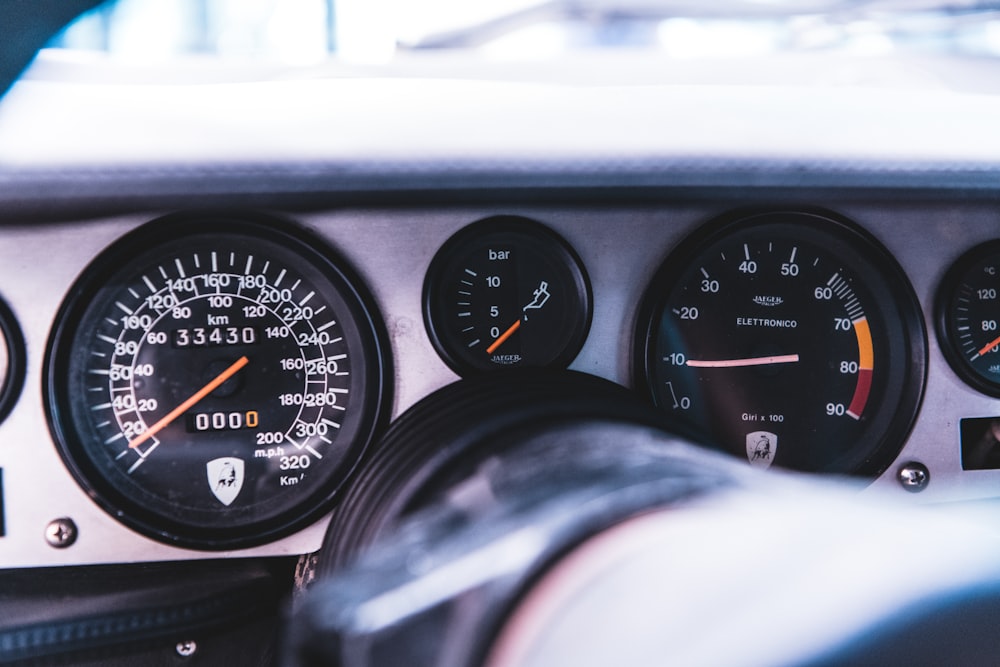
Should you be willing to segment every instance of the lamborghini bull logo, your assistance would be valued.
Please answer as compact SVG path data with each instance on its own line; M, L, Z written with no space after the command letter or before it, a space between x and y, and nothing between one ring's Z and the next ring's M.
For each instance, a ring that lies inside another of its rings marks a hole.
M778 438L776 434L764 431L757 431L746 434L746 451L749 463L754 467L769 468L773 461L776 451Z
M208 483L211 491L220 502L227 506L231 505L239 494L242 488L244 480L245 465L243 460L235 457L223 457L209 461L206 465Z

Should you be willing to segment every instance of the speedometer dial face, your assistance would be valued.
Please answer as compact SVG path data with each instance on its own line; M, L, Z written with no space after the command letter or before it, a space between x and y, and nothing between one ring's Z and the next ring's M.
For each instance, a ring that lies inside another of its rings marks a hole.
M900 269L884 249L847 220L824 212L770 212L729 215L710 224L672 253L653 281L642 308L637 341L637 374L643 378L655 404L678 421L701 432L710 443L758 467L778 466L800 470L874 475L884 470L897 454L917 410L924 380L925 336L917 302Z
M336 491L364 451L384 413L387 365L381 329L357 281L314 240L275 220L167 218L148 225L111 247L86 271L63 308L50 347L46 379L49 417L64 459L78 480L106 510L140 531L164 541L199 548L218 549L252 545L279 537L312 521L329 508Z

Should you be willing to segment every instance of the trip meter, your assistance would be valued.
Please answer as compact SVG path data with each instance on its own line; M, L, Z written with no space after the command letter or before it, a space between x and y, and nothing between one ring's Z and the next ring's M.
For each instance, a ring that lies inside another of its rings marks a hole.
M213 217L167 217L137 230L108 249L86 270L60 312L48 354L46 389L48 415L62 455L74 476L109 513L142 532L169 543L208 549L248 546L273 539L308 524L328 509L341 483L360 458L384 414L387 374L386 345L373 309L357 280L315 239L277 220Z
M636 369L656 405L680 422L699 431L720 448L758 467L776 466L809 471L874 475L885 469L898 452L915 415L922 393L925 363L925 336L916 299L902 272L887 251L850 221L827 212L776 211L732 214L716 220L686 241L668 258L648 289L641 311L636 344Z

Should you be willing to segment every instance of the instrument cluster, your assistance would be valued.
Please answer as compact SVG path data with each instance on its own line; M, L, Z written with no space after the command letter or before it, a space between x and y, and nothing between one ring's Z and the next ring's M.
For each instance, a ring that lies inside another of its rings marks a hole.
M708 205L358 210L297 214L197 212L131 216L83 223L19 228L4 249L0 414L3 528L0 561L18 566L307 553L315 550L355 471L378 457L380 436L422 398L462 377L517 393L513 369L569 369L624 385L637 402L654 405L664 424L752 466L852 476L871 489L919 491L921 500L988 498L1000 477L1000 409L993 398L1000 394L1000 254L995 213L985 204L965 203L961 212L857 202L841 207ZM57 519L74 528L71 543L54 545L42 537Z

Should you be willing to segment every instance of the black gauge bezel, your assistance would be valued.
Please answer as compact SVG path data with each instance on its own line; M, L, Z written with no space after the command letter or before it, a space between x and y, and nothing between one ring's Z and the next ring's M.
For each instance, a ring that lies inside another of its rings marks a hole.
M8 416L16 403L23 386L26 367L26 350L23 336L13 313L4 300L0 299L0 333L3 337L7 345L8 366L6 374L0 387L0 423Z
M941 351L953 371L969 386L986 395L993 397L1000 397L1000 382L990 382L971 367L963 354L949 321L949 313L958 288L965 277L975 264L991 256L1000 256L1000 239L980 243L961 255L946 272L939 285L935 300L935 327Z
M877 239L849 218L822 208L777 206L739 209L721 214L698 228L669 253L647 286L637 313L632 352L633 385L659 408L651 370L657 361L655 351L657 332L671 291L704 252L732 235L757 227L776 226L804 234L807 242L814 244L826 240L841 250L838 257L857 274L879 278L873 285L866 285L884 319L894 318L906 340L898 342L906 349L893 348L890 383L884 395L894 397L877 415L877 433L870 423L864 435L868 442L840 468L811 471L874 478L889 468L902 448L919 412L925 386L927 362L927 336L920 304L901 266ZM683 428L700 428L685 421Z
M558 353L543 364L525 364L518 367L566 368L577 357L589 333L593 312L593 295L590 280L583 262L573 248L562 236L538 221L516 215L501 215L484 218L465 226L449 238L436 253L429 266L425 277L422 295L422 308L426 329L432 344L441 358L454 372L463 377L506 370L504 366L471 363L465 354L466 344L459 339L447 323L448 314L441 296L448 287L451 271L474 246L491 236L518 237L524 242L535 244L545 249L549 256L571 277L578 301L573 311L574 321L568 323L566 336Z
M278 540L310 525L332 509L344 485L387 422L392 401L392 364L387 332L373 298L354 270L318 236L281 217L253 212L194 212L170 214L142 225L108 246L83 271L70 289L59 310L47 344L43 374L44 410L57 450L74 479L106 513L135 531L171 546L210 551L248 548ZM70 347L86 313L96 304L91 300L115 282L125 283L136 277L122 267L139 252L144 260L151 257L160 244L188 238L229 235L277 247L306 261L330 286L347 310L338 315L359 362L351 371L360 375L363 396L357 397L351 410L357 411L357 427L344 458L319 487L274 517L233 526L208 528L186 523L183 517L148 510L118 486L96 464L71 420L68 370L74 350Z

